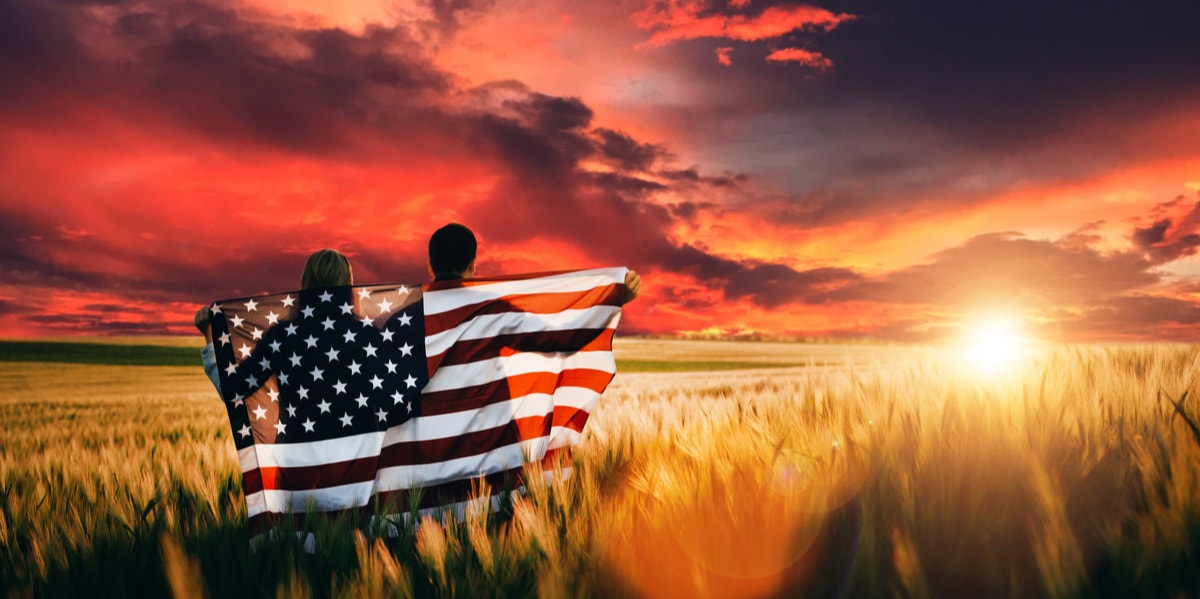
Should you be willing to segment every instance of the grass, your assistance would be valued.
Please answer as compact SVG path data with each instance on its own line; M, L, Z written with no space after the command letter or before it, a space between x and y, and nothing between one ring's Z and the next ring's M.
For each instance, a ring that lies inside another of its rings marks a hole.
M0 341L0 362L42 362L141 366L185 366L198 364L199 352L197 347L158 345L142 345L72 341Z
M0 363L0 588L15 596L486 597L766 597L1186 597L1200 594L1200 445L1189 424L1197 418L1197 346L1169 345L1072 347L1044 351L1009 374L983 379L928 348L832 349L780 345L769 360L755 356L762 346L746 344L747 363L831 363L820 368L642 373L621 372L590 419L570 480L531 485L529 493L500 514L477 513L445 525L431 521L393 537L356 536L353 522L335 523L318 532L316 553L308 556L283 535L256 551L248 549L239 472L222 408L199 368ZM728 348L685 344L647 348L635 343L617 349L622 360L707 362Z

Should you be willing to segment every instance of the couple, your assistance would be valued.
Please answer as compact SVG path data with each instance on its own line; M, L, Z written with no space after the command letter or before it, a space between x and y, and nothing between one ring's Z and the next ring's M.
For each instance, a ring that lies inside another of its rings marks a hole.
M448 281L475 278L477 242L472 231L466 226L456 223L450 223L436 230L428 242L428 269L435 281ZM353 285L352 267L345 255L333 249L322 249L311 255L308 259L301 276L301 290ZM220 382L212 339L209 305L198 309L194 317L194 323L204 337L206 344L202 350L202 357L205 371L216 389L220 392ZM629 271L626 276L622 303L628 303L639 295L641 279L635 272Z

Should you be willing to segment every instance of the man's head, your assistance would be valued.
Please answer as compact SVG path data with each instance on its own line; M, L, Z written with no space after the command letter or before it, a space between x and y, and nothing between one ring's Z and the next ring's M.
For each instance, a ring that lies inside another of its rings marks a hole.
M429 260L428 266L432 275L439 279L470 278L474 276L477 245L475 236L469 228L457 223L450 223L436 230L431 237L428 244Z
M327 287L352 285L352 272L350 264L346 256L336 250L330 249L323 249L314 253L309 257L302 273L301 284L301 289L310 289Z

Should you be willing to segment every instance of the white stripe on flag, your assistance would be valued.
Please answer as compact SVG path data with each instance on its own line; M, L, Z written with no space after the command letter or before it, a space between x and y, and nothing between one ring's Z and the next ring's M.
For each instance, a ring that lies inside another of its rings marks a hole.
M248 518L267 512L278 513L305 513L311 507L315 511L332 511L360 507L367 504L374 492L374 481L363 482L311 490L293 491L266 489L246 496Z
M425 337L427 356L435 356L444 353L459 340L471 340L491 338L500 335L523 334L535 335L540 333L581 329L599 329L612 327L612 320L622 309L618 306L602 305L584 309L571 309L551 314L544 314L525 312L511 312L483 315L467 320L453 328Z
M307 443L275 444L259 444L238 450L243 473L259 467L268 468L274 467L289 468L317 466L379 456L385 432L379 431ZM256 455L258 461L253 461Z
M518 375L537 373L560 373L565 370L586 369L615 373L615 360L611 351L582 351L573 353L562 352L546 353L522 353L464 364L443 366L437 369L422 392L427 393L445 391L484 384Z
M381 444L385 447L398 443L420 442L454 437L499 427L519 418L552 415L555 406L590 409L601 396L596 391L582 387L559 387L554 394L535 393L473 409L441 415L417 417L400 425L389 428Z
M471 305L499 299L511 295L526 295L540 293L553 293L584 292L598 287L624 282L626 268L606 268L572 272L530 279L484 283L451 289L427 291L423 295L425 315L434 315L453 310L466 305Z

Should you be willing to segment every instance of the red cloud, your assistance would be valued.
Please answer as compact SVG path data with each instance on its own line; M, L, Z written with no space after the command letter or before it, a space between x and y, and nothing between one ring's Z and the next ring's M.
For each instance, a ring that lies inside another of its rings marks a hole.
M730 56L733 50L733 47L720 47L715 50L719 63L725 66L731 66L732 64Z
M700 2L682 2L674 1L664 5L655 5L635 14L632 19L638 27L655 31L645 45L652 46L663 46L676 41L703 38L718 38L749 42L773 39L796 31L829 32L841 24L856 19L854 15L832 12L822 8L805 5L785 7L771 7L757 15L701 15L705 5Z
M787 48L774 51L766 57L766 61L781 62L795 62L801 65L809 68L819 73L825 72L832 68L832 61L819 53L797 48Z

